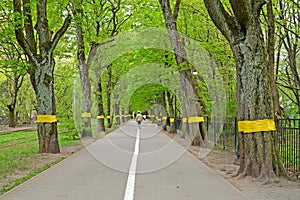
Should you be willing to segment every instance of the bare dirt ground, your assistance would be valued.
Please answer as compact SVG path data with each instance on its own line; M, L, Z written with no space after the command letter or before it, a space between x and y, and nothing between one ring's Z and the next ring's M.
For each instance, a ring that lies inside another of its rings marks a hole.
M26 131L32 131L36 130L36 125L28 126L15 127L11 127L0 125L0 134L5 134L13 132Z
M187 146L189 142L176 134L171 134L167 133L167 135L174 139L178 143L185 147L196 157L202 161L213 170L237 188L246 195L249 199L254 200L300 200L300 180L296 179L293 181L289 181L284 179L280 179L278 183L268 184L264 185L263 183L248 177L244 179L239 179L233 176L238 173L239 166L234 164L235 154L225 149L226 150L213 149L207 152L206 151L207 155L203 157L198 153L202 151L199 147L191 146Z

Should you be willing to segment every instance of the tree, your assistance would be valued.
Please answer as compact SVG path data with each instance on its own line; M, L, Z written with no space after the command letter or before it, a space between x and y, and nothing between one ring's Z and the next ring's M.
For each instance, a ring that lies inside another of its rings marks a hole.
M6 90L6 94L2 94L3 99L0 100L7 107L8 111L8 119L9 127L15 127L16 124L15 113L17 102L18 97L18 93L22 85L26 71L26 67L27 63L24 57L24 51L20 50L20 46L17 44L16 39L12 36L14 35L14 31L11 20L8 16L10 15L8 5L3 4L5 5L1 5L1 9L2 11L0 16L2 23L0 34L0 54L1 62L0 67L1 65L0 73L6 76L7 80L5 83L5 87L2 87L3 90Z
M204 4L199 4L197 0L190 0L188 1L182 1L180 8L180 14L177 21L178 30L199 43L208 53L211 58L215 61L218 71L222 77L223 83L226 89L226 93L227 103L226 110L227 108L226 116L236 116L236 95L235 66L233 56L229 45L225 38L215 26L210 19L207 11ZM212 105L211 98L207 87L204 82L199 82L201 88L200 95L203 100L207 106L207 116L210 116Z
M300 18L299 9L299 0L297 1L281 1L277 2L276 13L279 17L275 21L276 25L277 23L278 47L276 73L276 82L278 85L283 98L286 98L293 103L293 110L297 110L297 114L300 115L300 84L299 65L297 59L299 53L299 49L300 29L298 23ZM287 62L280 63L281 58L282 58ZM293 115L297 115L294 112Z
M266 119L271 122L274 117L270 78L268 70L268 57L261 27L260 16L262 9L266 2L265 0L249 1L251 0L229 1L230 8L226 9L220 0L204 0L205 5L213 22L229 42L236 62L237 80L237 95L238 117L239 122L246 121L255 126L253 120L259 120ZM283 167L280 156L276 138L276 133L273 126L270 130L264 127L253 132L253 131L240 132L239 136L240 146L240 166L238 174L241 177L251 176L262 180L267 183L275 180L279 176L287 176Z
M58 143L58 139L56 113L56 109L54 91L54 73L55 61L53 55L53 53L60 39L64 34L69 26L71 19L70 14L60 15L60 19L64 18L63 24L60 28L54 27L50 27L47 12L49 8L47 5L47 0L38 0L36 4L36 25L34 26L32 4L29 0L13 0L14 10L14 16L15 34L18 42L29 59L31 65L28 70L30 76L31 84L32 84L36 95L37 105L38 123L37 127L38 131L39 147L39 153L59 153L60 151Z
M86 54L85 49L86 49L84 37L84 32L82 23L82 19L84 16L82 1L81 0L79 4L75 6L75 8L73 12L75 16L76 28L77 46L78 44L77 53L78 65L79 69L82 91L82 110L83 124L81 136L84 137L91 137L92 135L91 124L91 87L90 83L88 69L89 71L89 63L86 63L90 60L86 58ZM92 45L91 50L92 51L95 46L96 45ZM102 7L99 8L103 8L103 5Z
M206 105L200 96L200 88L198 84L199 79L193 78L192 72L195 71L192 66L187 59L186 52L184 46L184 42L177 31L177 20L180 8L181 0L176 0L173 12L171 8L170 0L158 0L161 6L169 36L174 52L176 60L177 65L178 65L181 76L181 89L183 96L184 101L184 105L186 116L184 117L189 117L193 116L193 109L189 105L195 104L195 101L191 100L191 93L187 86L191 84L194 93L197 99L196 103L199 103L199 107L202 106L202 110L203 111L199 110L200 116L203 116L202 112L206 115ZM200 130L201 136L199 133L197 124L191 124L190 126L191 133L193 136L192 145L204 145L204 141L206 136L206 131L205 124L201 122Z
M2 73L7 77L7 81L5 83L4 89L5 87L8 91L7 90L7 95L4 95L2 96L7 98L3 99L4 102L2 103L6 103L6 105L8 109L8 123L9 127L14 127L16 126L16 122L15 113L17 103L18 95L20 89L22 85L24 78L25 73L21 73L15 72L10 69L10 70L5 71L1 72L0 73Z
M121 0L114 1L99 0L91 2L82 2L75 6L74 13L76 17L76 27L78 46L78 51L77 55L83 95L82 96L82 113L91 113L91 89L89 73L91 62L99 46L105 44L104 40L110 37L117 35L124 23L128 20L132 13L126 14L127 10L123 8L124 4ZM97 77L99 80L96 86L96 94L98 106L98 116L104 116L104 109L102 92L106 92L106 99L108 104L106 116L111 116L110 110L111 92L113 84L111 82L111 76L109 76L109 80L106 86L106 90L102 90L102 77ZM86 119L84 119L83 132L82 136L92 136L91 127L91 121L90 116ZM98 118L98 124L99 130L105 131L104 118ZM110 65L104 67L109 71L111 70ZM111 126L111 119L108 119L108 125ZM85 52L87 48L89 52ZM97 75L102 76L102 73Z
M274 111L276 116L282 116L284 112L281 106L280 106L278 89L276 84L274 75L275 63L275 24L274 22L275 18L273 10L273 4L272 0L269 0L269 2L267 5L267 15L266 19L267 25L267 47L268 61L269 73L270 77L272 94L274 105Z

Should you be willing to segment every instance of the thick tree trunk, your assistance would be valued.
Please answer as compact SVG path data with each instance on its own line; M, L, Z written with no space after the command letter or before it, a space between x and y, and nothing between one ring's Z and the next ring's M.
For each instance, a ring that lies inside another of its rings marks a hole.
M273 104L270 80L267 59L267 54L261 32L258 29L256 24L252 24L252 26L248 25L246 38L238 43L231 44L237 65L237 80L238 120L241 121L246 120L269 119L273 119ZM285 175L285 171L280 160L280 153L276 141L276 132L259 132L255 133L241 133L239 137L240 141L240 152L241 156L239 172L240 176L249 176L261 178L266 182L273 181L273 178L280 175Z
M40 65L35 68L34 77L34 88L36 96L37 102L37 115L56 115L56 110L54 90L54 62L53 57L49 62L47 54L45 55L43 60ZM39 142L39 153L59 153L60 151L58 140L57 122L38 122L37 126ZM33 74L30 75L33 76Z

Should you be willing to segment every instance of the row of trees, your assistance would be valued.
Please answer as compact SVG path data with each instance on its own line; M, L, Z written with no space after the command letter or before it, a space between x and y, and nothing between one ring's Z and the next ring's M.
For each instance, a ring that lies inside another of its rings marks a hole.
M82 113L92 113L92 98L97 104L97 115L111 116L113 112L120 113L120 108L112 105L112 91L123 74L129 73L132 68L143 63L157 62L177 70L179 74L183 106L181 110L174 107L174 101L179 103L172 91L161 89L163 96L154 101L164 105L163 100L168 100L167 111L169 115L178 115L183 113L187 116L191 116L193 110L186 85L190 84L196 97L196 101L202 109L198 109L199 115L210 115L211 100L207 92L207 85L199 74L195 80L191 73L197 69L186 58L186 49L187 41L177 31L182 32L203 46L218 65L226 90L227 106L226 115L238 115L238 120L272 119L275 112L277 116L296 116L300 114L299 88L300 84L298 58L297 58L299 39L299 2L290 0L282 1L270 1L258 0L253 3L247 0L222 2L218 0L202 1L167 0L151 1L129 1L113 0L82 1L78 0L70 2L40 0L36 3L26 0L5 0L1 5L1 71L2 75L0 80L2 97L2 110L7 110L11 127L15 125L15 114L22 106L35 107L38 115L57 116L57 107L60 114L71 115L71 87L73 83L73 63L77 63L82 89ZM167 27L172 48L176 54L155 49L127 53L104 67L105 71L97 76L97 85L91 85L90 68L99 48L109 42L111 37L132 29L137 29L142 26L152 26ZM241 175L260 176L270 181L274 175L285 175L278 153L274 131L254 134L241 134ZM39 122L38 129L40 152L59 153L57 137L57 123ZM193 144L204 144L206 130L203 123L202 128L191 127L194 138ZM157 95L157 90L150 86L138 91L139 96L147 98ZM92 136L90 117L85 117L83 123L82 136ZM24 95L24 83L28 88L27 73L30 79L36 98L32 98L33 95ZM99 119L99 130L105 130L104 119ZM113 123L109 118L108 127ZM135 104L131 102L133 110ZM138 108L146 110L146 103L144 108ZM258 150L260 146L265 147Z

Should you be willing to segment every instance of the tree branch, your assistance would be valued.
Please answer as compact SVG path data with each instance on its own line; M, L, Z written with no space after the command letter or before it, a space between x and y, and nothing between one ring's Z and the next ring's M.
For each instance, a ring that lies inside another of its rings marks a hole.
M295 104L299 106L300 106L292 97L291 98L289 94L279 87L279 90L290 100Z
M249 1L241 0L235 1L237 0L230 0L230 3L236 19L240 25L243 31L246 31L246 27L249 20L250 13L249 12L247 8L250 5L247 5Z
M41 55L43 55L49 51L50 45L49 47L51 41L49 37L49 28L47 16L47 0L38 0L37 5L37 19L36 28L39 40L39 50Z
M292 90L290 91L295 91L300 90L298 88L286 85L284 85L278 82L276 82L276 84L287 89ZM280 80L283 81L285 80Z
M85 47L84 42L83 29L81 21L76 20L76 33L78 48L77 52L77 56L79 64L80 65L84 65L85 63L86 58L85 55ZM76 4L74 10L74 15L77 15L77 18L82 18L83 16L83 12L82 8L76 8Z
M294 5L298 7L298 9L300 9L300 5L299 2L297 2L293 0L290 1L294 4Z
M15 18L14 21L17 24L15 28L15 32L16 38L18 42L24 51L28 56L33 63L37 64L38 62L34 54L31 50L30 44L27 41L24 35L23 30L24 32L23 26L24 22L22 19L22 13L21 4L20 0L15 0L13 1L14 13L19 16Z
M173 17L176 22L178 17L181 1L181 0L176 0L175 7L174 8Z
M293 34L293 36L294 36L299 39L300 39L300 35L295 32L295 31L290 29L287 27L285 27L287 26L283 24L277 20L277 21L274 22L279 25L284 29L285 29L286 32L289 32Z
M115 39L113 38L111 38L101 43L97 43L97 44L95 43L93 44L90 50L87 62L88 65L90 66L92 62L95 55L96 54L99 47L115 41Z
M23 9L24 21L24 25L26 36L26 38L30 46L30 48L33 54L37 55L37 46L34 35L34 31L33 27L32 16L30 2L30 0L23 0Z
M53 52L57 45L61 37L64 35L68 28L71 22L71 16L72 15L68 14L64 21L64 23L61 28L57 31L53 38L51 45L50 51Z
M122 20L122 21L117 24L117 30L119 30L122 25L129 19L131 19L129 18L133 15L131 14L129 15Z
M229 14L225 9L223 5L220 0L204 0L205 5L212 20L216 26L222 33L229 42L231 43L234 38L234 36L240 33L241 29L240 25L236 22L235 18L229 15Z

